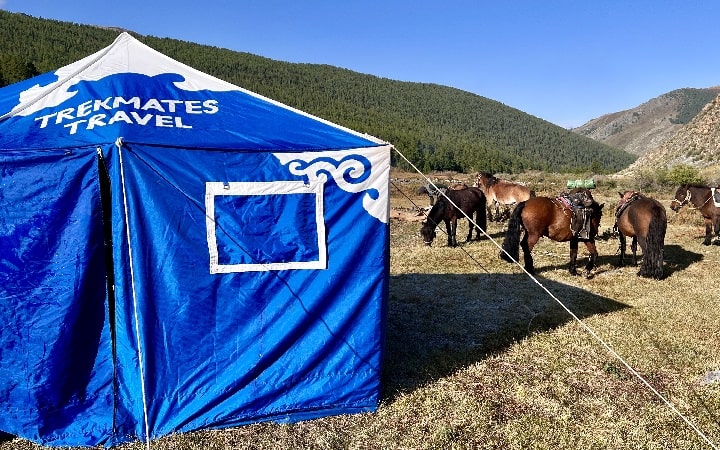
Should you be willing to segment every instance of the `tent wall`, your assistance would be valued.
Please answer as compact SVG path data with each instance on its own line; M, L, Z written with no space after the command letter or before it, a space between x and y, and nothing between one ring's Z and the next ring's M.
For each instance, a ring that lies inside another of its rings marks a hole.
M248 227L263 231L259 235L244 233L228 237L226 246L236 246L238 258L247 255L247 247L264 248L266 257L288 257L281 239L296 227L294 223L315 215L316 210L266 211L264 201L276 197L302 197L270 191L273 184L295 179L272 153L210 152L174 149L172 165L164 157L168 149L129 144L106 153L112 179L125 181L113 184L113 231L116 289L117 297L126 300L118 308L118 353L120 385L125 388L123 405L135 417L143 417L141 395L143 380L152 437L173 431L243 424L260 420L294 420L342 412L370 411L378 405L384 311L387 283L387 258L388 227L361 208L363 194L348 194L331 181L324 184L321 193L324 200L320 218L327 227L326 241L328 261L323 270L276 270L211 273L208 247L206 182L223 182L230 187L239 182L269 183L270 188L261 195L250 195L260 211L240 202L241 210L226 209L226 224L236 222L238 231ZM137 354L143 355L144 380L140 379ZM130 433L143 436L142 424L138 423ZM141 331L138 337L134 327L137 319Z
M71 441L78 444L90 444L111 433L113 403L112 382L112 351L108 321L105 260L96 153L94 148L71 151L6 152L0 153L0 339L0 430L48 443L64 442L71 435Z

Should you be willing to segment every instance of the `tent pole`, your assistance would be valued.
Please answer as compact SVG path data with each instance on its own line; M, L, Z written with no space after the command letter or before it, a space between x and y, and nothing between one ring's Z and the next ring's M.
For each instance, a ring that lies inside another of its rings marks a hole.
M148 413L146 394L144 367L144 360L140 330L137 299L135 284L133 257L129 216L126 190L125 185L125 176L124 171L122 138L118 138L116 144L119 154L120 173L123 198L124 214L124 218L128 248L129 265L135 324L135 330L137 342L138 353L139 373L141 384L141 391L143 406L143 413L146 441L146 448L150 450L150 439Z

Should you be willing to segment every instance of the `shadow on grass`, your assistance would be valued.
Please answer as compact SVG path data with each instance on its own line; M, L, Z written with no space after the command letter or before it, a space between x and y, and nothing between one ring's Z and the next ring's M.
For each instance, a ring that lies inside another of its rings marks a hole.
M573 320L565 310L533 281L524 274L405 274L391 277L386 337L386 353L383 378L384 398L390 400L401 392L407 392L506 349L514 343L534 334L553 329ZM628 307L624 304L592 293L586 290L545 279L542 284L580 318L612 312Z
M703 260L703 255L688 250L678 245L664 245L664 260L663 264L664 274L664 279L677 272L685 269L692 264ZM604 255L600 254L596 262L596 266L591 273L593 277L609 270L601 268L605 266L619 267L619 254L613 255ZM536 274L541 275L545 272L550 272L556 270L568 270L569 266L569 249L567 259L563 264L538 265L536 261L535 268ZM578 257L578 271L582 272L587 261L587 257ZM625 267L632 267L631 261L632 256L629 252L625 258ZM635 267L639 268L642 256L642 252L638 249L638 263ZM520 257L522 262L523 255L521 250Z
M692 264L700 261L704 258L702 254L690 251L678 245L665 245L664 250L664 269L665 277L670 276L677 272L685 269Z

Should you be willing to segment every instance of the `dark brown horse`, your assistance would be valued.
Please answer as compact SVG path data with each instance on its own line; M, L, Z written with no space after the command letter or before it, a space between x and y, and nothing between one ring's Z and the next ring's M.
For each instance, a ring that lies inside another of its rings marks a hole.
M570 257L569 270L572 275L577 275L577 257L579 242L584 242L590 254L589 260L585 267L585 275L588 279L598 257L595 241L602 214L603 205L595 202L587 190L587 208L582 208L573 206L560 198L538 197L533 197L517 204L510 218L507 231L503 243L500 257L508 262L519 261L519 247L522 247L524 254L524 267L527 272L534 273L533 259L531 253L533 248L543 235L559 242L570 242ZM588 232L586 236L581 237L581 233L572 230L576 229L574 221L580 211L591 213L587 222L589 229L579 231ZM524 229L524 234L521 240L520 235Z
M710 245L712 242L712 236L713 230L715 235L715 244L720 246L720 209L714 202L711 188L707 186L695 184L683 184L677 190L674 198L671 202L670 207L673 211L677 212L685 205L691 205L698 210L704 219L705 225L705 238L702 245Z
M472 232L475 227L472 222L473 217L477 225L476 240L481 238L481 230L486 230L486 197L480 189L472 187L459 190L448 189L444 194L440 195L428 214L427 220L423 222L421 232L425 244L429 246L436 236L435 229L441 222L445 223L448 239L448 246L457 246L456 232L457 228L457 220L467 216L469 225L468 241L472 240Z
M617 230L620 243L620 266L624 266L624 261L626 246L626 237L631 237L632 264L637 266L637 249L638 243L642 251L642 263L637 275L650 278L659 279L663 278L663 261L664 241L667 225L666 211L662 204L656 200L634 191L619 192L621 200L615 211L616 221L615 226Z
M493 216L497 222L500 221L500 205L509 206L524 201L535 196L535 192L522 184L500 179L489 173L485 172L480 172L477 176L476 185L483 190L487 199L487 210L488 220L493 221ZM493 205L495 208L495 215L493 215L491 209Z

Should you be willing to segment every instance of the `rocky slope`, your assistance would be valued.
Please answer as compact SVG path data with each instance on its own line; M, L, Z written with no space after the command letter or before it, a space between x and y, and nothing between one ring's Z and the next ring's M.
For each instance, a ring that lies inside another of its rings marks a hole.
M644 169L668 168L678 164L683 164L703 169L709 169L717 171L720 157L720 97L716 97L713 101L709 102L693 119L690 123L684 126L677 132L654 149L648 151L629 167L619 173L622 175L633 175Z
M697 115L706 104L714 99L720 92L720 87L699 89L687 88L669 92L629 110L604 115L572 130L573 131L615 147L623 149L632 154L641 155L660 146L678 132Z

